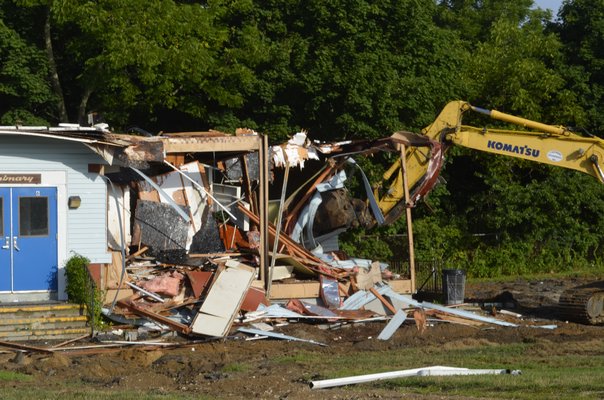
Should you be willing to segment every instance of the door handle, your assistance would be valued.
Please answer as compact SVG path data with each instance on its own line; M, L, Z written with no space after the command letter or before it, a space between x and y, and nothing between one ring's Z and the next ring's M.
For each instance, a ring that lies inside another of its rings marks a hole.
M3 246L2 245L2 249L9 249L10 247L10 237L8 236L5 237L5 242Z
M17 237L13 237L13 247L15 250L20 251L20 249L17 244Z

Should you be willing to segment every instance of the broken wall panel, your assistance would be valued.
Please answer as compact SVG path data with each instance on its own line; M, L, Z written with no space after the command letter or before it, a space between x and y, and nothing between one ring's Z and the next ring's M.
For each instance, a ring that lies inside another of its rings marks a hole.
M112 263L103 265L101 274L102 278L101 288L103 288L104 297L103 304L107 304L111 303L115 300L120 300L132 296L135 292L125 283L131 281L127 271L122 269L124 266L121 251L112 251Z
M237 203L240 202L249 208L248 202L242 202L242 191L240 186L229 185L214 183L211 186L213 196L220 204L228 209L230 213L236 217L236 220L231 222L235 224L241 229L245 231L249 231L249 219L244 216L238 208ZM217 203L212 203L212 212L222 212L223 210Z
M256 275L256 269L234 261L228 263L226 268L218 275L198 313L195 317L191 326L193 333L210 336L223 337L227 335L246 295Z
M199 186L197 186L187 179L183 179L183 184L185 192L187 204L190 208L190 212L194 226L195 231L200 230L203 212L205 208L207 200L207 195L204 191L199 189L200 186L204 188L206 187L203 176L205 172L203 166L196 162L185 164L178 168L190 179L199 185Z
M136 205L135 222L140 233L140 243L150 247L150 252L157 256L162 254L169 254L173 257L186 254L186 247L189 225L170 205L143 200L139 200Z
M225 245L221 238L217 222L212 213L211 213L206 210L201 229L194 235L190 248L190 253L221 253L225 252Z
M207 200L207 195L198 187L204 187L201 170L199 170L204 168L196 162L181 165L180 171L190 179L183 178L179 172L175 171L153 177L152 179L176 204L187 208L191 221L189 226L187 240L185 248L188 250L195 234L201 228L202 220L202 216ZM139 198L143 200L153 201L167 204L167 201L146 181L138 181L139 194Z
M270 304L265 294L264 290L254 287L250 287L241 305L241 310L243 311L250 312L258 310L260 305L269 306Z
M226 250L233 250L239 248L251 248L250 243L244 238L239 229L231 225L224 223L220 225L219 233Z
M226 174L229 179L238 181L244 178L244 170L247 169L247 174L249 175L249 179L253 181L259 179L258 156L258 152L246 154L241 157L236 157L225 160Z

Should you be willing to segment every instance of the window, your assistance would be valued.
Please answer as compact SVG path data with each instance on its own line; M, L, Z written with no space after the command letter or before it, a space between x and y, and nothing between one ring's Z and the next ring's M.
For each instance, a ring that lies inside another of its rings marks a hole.
M40 236L49 236L49 216L48 197L19 197L19 236L23 237Z

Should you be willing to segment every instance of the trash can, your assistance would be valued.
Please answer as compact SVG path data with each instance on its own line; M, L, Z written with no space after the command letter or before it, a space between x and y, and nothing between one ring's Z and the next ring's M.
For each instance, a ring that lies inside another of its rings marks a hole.
M450 305L457 304L461 304L464 302L465 288L465 271L457 269L445 269L443 272L443 277L442 281L444 300L445 304Z

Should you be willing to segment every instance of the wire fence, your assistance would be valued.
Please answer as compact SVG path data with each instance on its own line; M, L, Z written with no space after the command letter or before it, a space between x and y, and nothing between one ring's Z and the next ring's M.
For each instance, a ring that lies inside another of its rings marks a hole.
M428 297L439 297L442 293L442 284L443 264L442 260L415 260L415 271L416 287L418 294ZM408 278L410 277L410 272L409 261L397 260L392 260L389 264L389 268L392 273Z

